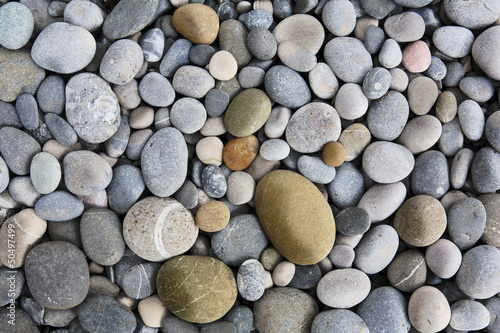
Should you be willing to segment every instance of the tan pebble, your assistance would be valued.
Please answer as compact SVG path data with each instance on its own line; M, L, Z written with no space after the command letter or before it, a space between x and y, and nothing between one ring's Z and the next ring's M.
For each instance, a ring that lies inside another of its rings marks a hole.
M364 41L364 37L367 30L372 26L378 26L379 24L379 20L370 16L364 16L362 17L361 17L356 20L356 24L354 30L354 34L357 39Z
M355 159L360 156L366 147L370 144L371 140L371 134L369 130L365 125L359 123L355 123L344 129L339 138L338 141L344 148L346 153L345 161L349 162Z
M219 19L217 14L211 7L197 3L191 3L187 4L184 4L175 11L172 17L172 23L174 27L179 33L192 42L196 44L212 44L217 37L219 30Z
M210 117L206 121L204 125L200 130L200 134L204 136L218 136L223 134L227 132L227 131L224 124L224 118L222 117L213 117L215 118Z
M196 154L200 161L208 165L213 165L220 166L222 163L224 146L221 140L215 136L207 137L202 139L197 143L196 148Z
M134 310L137 306L139 302L139 300L138 299L134 299L125 294L126 293L122 291L116 298L116 299L120 304L124 306L128 309L130 310Z
M264 9L266 10L273 15L273 5L271 1L269 0L258 0L253 2L253 9Z
M237 8L236 8L239 15L246 13L252 10L252 3L251 3L248 1L242 1L237 4Z
M47 152L52 154L57 160L62 161L65 155L69 153L69 152L76 151L81 149L81 144L78 142L70 146L65 146L59 143L58 141L54 140L48 140L43 147L43 152Z
M140 316L146 326L157 328L161 327L161 321L167 316L169 312L166 307L156 294L141 300L138 305L138 309Z
M272 275L269 271L265 271L265 289L269 289L273 287L274 285L272 277Z
M226 166L230 169L234 171L243 170L249 166L256 157L259 150L259 141L255 136L251 135L250 136L239 138L234 138L229 141L224 148L223 153L223 159Z
M318 263L318 267L319 267L323 275L333 270L333 266L332 262L327 258L329 257L325 257L323 260Z
M152 125L154 121L155 112L153 108L148 106L141 106L131 111L129 119L129 124L131 128L136 129L144 129Z
M283 256L273 247L268 247L262 252L260 257L260 261L265 269L268 270L273 270L279 263L283 261Z
M215 53L212 57L209 63L209 72L215 79L223 81L227 81L233 78L236 74L238 69L238 65L233 55L227 51L222 50Z
M273 272L272 277L273 281L276 286L283 287L288 285L291 281L292 280L295 273L295 265L291 262L287 261L283 261L276 266Z
M457 113L458 109L457 100L455 96L452 92L448 91L444 91L444 92L440 94L437 100L436 107L436 115L442 123L447 123L454 119Z
M47 221L38 217L33 209L28 208L22 210L5 221L0 230L0 259L3 265L12 268L18 268L23 266L26 255L40 240L45 233L47 226Z
M223 202L219 201L210 201L201 206L196 215L196 222L199 228L204 231L209 232L216 232L221 230L228 224L230 217L230 212L227 206Z
M104 267L92 261L89 265L89 272L93 274L102 274L100 273L104 272Z
M335 141L331 141L326 144L323 148L323 161L328 165L332 167L337 167L343 164L346 159L346 151L341 143Z

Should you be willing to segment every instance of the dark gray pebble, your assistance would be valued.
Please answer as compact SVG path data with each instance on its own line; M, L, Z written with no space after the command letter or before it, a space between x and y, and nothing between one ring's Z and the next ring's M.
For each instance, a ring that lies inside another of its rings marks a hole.
M51 240L56 241L66 241L72 243L81 249L82 247L80 232L80 219L75 218L70 220L57 222L55 221L48 221L48 226L47 230Z
M214 7L214 9L216 12L221 22L226 20L229 19L235 19L238 17L237 6L233 2L227 1L219 4Z
M118 157L124 154L126 150L129 141L130 135L131 130L129 124L128 117L122 115L120 125L116 133L104 143L103 147L107 155L111 157Z
M335 215L336 230L344 235L350 236L363 234L369 229L371 222L370 216L367 211L363 208L357 207L350 207L345 209L344 209Z
M234 324L228 321L218 321L210 323L201 325L200 329L200 333L236 333L236 328Z
M131 165L123 165L113 169L113 178L107 189L108 199L110 208L117 214L125 214L137 201L145 189L145 186L140 169Z
M20 295L23 287L25 283L25 278L23 270L17 269L10 269L6 266L0 268L0 306L4 306L9 304L16 300Z
M314 288L318 283L322 276L321 270L317 264L312 265L295 265L295 274L290 282L287 286L292 288L303 289L307 289Z
M144 102L148 103L149 105L159 107L166 107L170 105L174 102L175 98L175 92L173 87L169 80L162 75L158 73L154 72L150 72L143 77L139 85L139 92Z
M428 68L425 72L426 75L432 79L436 81L440 81L444 79L446 77L447 73L447 68L445 63L439 58L435 56L431 56L431 62Z
M364 37L364 43L365 47L370 54L374 54L379 52L384 42L386 37L385 33L383 29L377 26L370 26L366 31Z
M427 194L439 200L445 193L447 193L450 186L449 177L449 169L446 157L442 152L435 150L430 150L423 153L416 158L415 165L411 175L411 186L412 192L416 195Z
M198 66L203 67L209 64L211 58L216 51L215 48L210 45L204 44L197 44L192 46L189 50L189 52L188 57L191 62L192 63Z
M146 143L151 137L153 135L153 131L150 129L144 129L142 130L134 131L130 136L128 144L125 153L128 159L135 161L140 159L143 150Z
M121 278L121 285L125 293L130 297L136 299L143 299L152 295L156 289L156 277L162 263L147 262L145 263L140 263L131 267L124 272Z
M96 332L111 333L115 332L130 333L134 332L137 324L135 316L131 311L114 299L108 296L102 295L96 295L86 300L78 309L78 315L81 326L86 330L90 332Z
M45 122L47 126L51 133L58 142L63 145L68 146L75 144L78 138L76 133L72 127L68 124L66 120L54 113L47 113L45 116Z
M35 155L41 151L41 146L32 136L14 127L4 127L0 129L0 152L10 170L17 175L25 175L29 173L30 169L31 159Z
M499 153L500 151L500 136L497 134L500 133L500 111L497 111L490 115L486 121L485 128L485 134L486 138L492 147L496 149Z
M263 60L267 60L271 59L276 55L277 49L277 42L273 34L269 30L261 28L256 28L249 32L247 40L247 45L251 53L258 59Z
M456 117L449 122L442 125L442 132L441 136L438 141L438 147L440 151L444 153L447 157L451 157L455 155L459 150L463 148L464 140L464 135L460 126L459 122L458 117Z
M223 114L228 106L230 101L230 97L226 92L219 89L212 89L205 95L205 106L207 113L210 117L218 117Z
M209 165L204 168L202 172L202 182L203 188L206 194L210 197L216 198L220 198L226 194L227 188L227 182L225 177L221 169L214 165Z
M37 102L33 96L29 94L23 94L17 97L16 104L16 110L23 127L29 130L33 130L37 128L40 124L40 120Z
M463 198L453 203L447 214L447 230L450 237L453 242L462 251L470 249L482 236L486 226L486 221L487 217L485 207L480 200L473 198Z
M190 180L186 180L184 183L174 195L175 199L181 203L185 208L189 209L193 209L198 203L198 188Z
M273 5L273 15L280 19L284 19L292 15L293 14L292 1L290 0L274 0L272 1Z
M367 98L372 99L377 99L382 97L389 89L392 80L392 76L388 70L381 67L377 67L372 69L368 72L363 80L363 84L362 86L363 92Z
M457 61L451 61L446 63L446 66L447 70L446 75L442 82L445 86L450 87L455 87L459 85L460 81L464 78L465 74L465 69L461 63Z
M17 128L21 128L22 126L16 111L14 107L11 103L3 102L5 101L0 101L0 128L3 127L8 127L6 126Z
M159 7L160 0L153 0L145 2L139 2L132 0L127 0L121 1L117 5L106 18L102 27L104 35L109 39L113 40L133 35L145 27L152 22L156 15Z
M186 65L190 63L189 55L192 44L189 40L185 39L179 39L172 45L163 58L160 65L160 73L166 77L172 79L175 73L181 66Z
M17 333L39 333L40 331L35 324L28 314L24 311L20 309L16 309L15 318L15 325L12 325L9 315L11 310L5 307L4 307L0 309L0 329L2 332Z
M200 331L197 324L192 323L188 322L178 317L174 316L167 316L162 320L161 325L162 329L166 332L171 332L194 333L199 333Z
M252 310L248 307L243 305L237 305L230 310L224 317L225 320L231 322L235 325L237 333L247 333L251 332L254 325L254 319Z
M35 213L40 217L46 220L53 221L66 221L80 216L83 212L84 206L82 201L65 191L56 191L42 197L36 202L35 209Z
M494 192L500 189L500 153L490 147L484 147L476 153L471 166L472 181L475 189L480 193L485 193Z

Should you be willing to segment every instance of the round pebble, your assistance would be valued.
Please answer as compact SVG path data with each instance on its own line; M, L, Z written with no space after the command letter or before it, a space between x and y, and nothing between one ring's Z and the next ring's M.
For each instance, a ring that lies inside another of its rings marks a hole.
M346 83L339 89L336 96L334 105L339 115L342 119L353 120L361 117L365 114L368 109L368 99L365 95L360 85L353 83Z
M488 1L488 0L483 3L472 3L466 6L461 6L461 4L453 1L448 1L443 4L443 8L448 18L453 22L461 26L471 29L483 28L488 26L498 18L500 10L500 5L494 1Z
M388 69L392 69L398 66L402 61L402 51L398 43L393 39L388 39L383 42L378 58L379 61L382 66Z
M230 212L227 206L223 203L219 201L210 201L205 204L201 206L196 215L196 223L201 230L208 232L216 232L221 230L225 228L229 221L230 217Z
M429 49L426 43L419 40L408 45L403 49L402 54L402 64L409 72L414 73L419 73L423 72L427 70L431 63L431 54Z
M328 256L328 258L335 267L340 268L348 268L352 267L353 262L355 258L355 254L354 249L347 245L334 245L331 251ZM337 236L337 241L339 238Z
M63 80L58 76L54 75L50 75L45 78L40 85L37 92L36 97L37 102L39 107L43 112L48 113L54 113L59 115L63 112L65 104L65 84Z
M71 24L82 27L89 31L89 32L93 32L101 27L104 21L105 14L98 5L91 2L86 1L82 0L77 0L67 4L64 8L64 21Z
M366 49L362 42L352 37L336 37L326 44L324 50L325 61L330 66L337 77L343 81L353 83L361 83L364 77L373 66L371 55ZM357 59L354 63L351 59Z
M400 14L394 15L387 18L384 23L384 29L387 35L392 38L398 42L402 43L407 42L413 42L419 40L424 35L425 29L425 23L423 18L418 14L414 12L408 11Z
M34 18L29 9L24 4L13 2L14 3L4 4L0 10L0 28L1 34L0 41L0 45L8 49L15 50L21 48L27 44L32 34L34 27Z
M460 267L462 260L462 256L458 247L452 242L446 239L440 239L426 248L425 259L426 263L430 270L439 277L444 279L448 279L455 275Z
M500 28L495 26L488 29L483 32L476 38L472 47L472 56L474 60L481 69L491 78L495 80L500 79L500 71L496 68L498 68L498 46L500 42Z
M247 39L247 45L249 50L257 59L264 60L268 60L274 57L277 51L277 43L275 38L269 30L261 28L253 28L249 33Z
M187 65L181 67L175 72L172 83L174 90L179 94L198 99L205 97L208 92L215 86L215 81L208 71L204 69L195 66Z
M460 124L462 130L465 137L472 141L476 141L480 139L484 131L485 120L483 112L479 104L472 100L466 100L459 104L458 111L458 117Z
M491 318L490 313L486 307L482 304L476 301L470 300L461 300L451 305L451 316L450 325L453 329L461 331L480 330L488 326Z
M266 73L264 84L267 95L274 101L286 107L293 108L298 108L310 102L311 98L311 92L306 82L299 73L288 67L281 65L277 65L270 68Z
M192 42L198 44L212 44L216 38L219 31L219 20L215 11L207 5L196 3L180 6L174 13L172 17L172 23L174 27L179 33Z
M18 175L25 175L29 173L32 158L41 151L40 144L30 135L14 127L4 127L0 129L0 152L10 171Z
M30 175L33 186L38 193L43 194L47 194L55 191L58 186L61 179L61 166L57 160L51 153L41 152L34 156L31 162L30 171Z
M217 52L211 57L209 65L209 72L214 78L218 80L225 81L229 80L235 76L238 69L238 65L234 56L230 53L226 51L222 50Z
M386 225L379 225L368 231L363 237L355 249L355 254L354 265L366 274L374 274L381 271L390 264L396 253L399 243L399 239L396 230L390 226Z
M368 111L367 120L367 125L370 131L371 135L381 140L391 141L397 138L404 129L408 119L409 113L409 107L408 102L404 95L396 91L389 91L388 93L379 99L373 102Z
M351 268L347 268L345 269L338 269L328 273L322 277L317 286L317 294L320 301L327 306L334 308L350 308L360 303L367 297L371 289L370 280L366 274L359 270Z
M202 128L207 118L207 114L205 108L202 103L197 100L193 98L188 97L184 97L177 100L172 106L170 112L170 121L174 127L183 133L188 134L194 133Z
M408 315L412 326L421 332L438 332L444 329L450 321L451 315L451 309L445 297L437 288L429 286L423 286L418 289L412 294L408 303Z
M322 16L322 20L326 27L330 32L336 36L346 36L350 34L354 29L356 22L356 16L354 7L351 2L344 0L335 1L329 2L323 7Z
M314 68L317 64L317 60L314 54L310 50L303 46L297 43L289 41L286 41L281 43L278 47L277 52L279 59L288 67L298 72L308 72Z
M231 204L237 205L241 205L247 203L251 201L253 197L255 189L255 181L251 175L245 172L241 171L235 171L230 174L227 180L227 191L226 196L228 200Z
M456 246L462 251L470 249L480 238L484 232L487 218L484 206L478 199L472 198L464 198L453 203L448 212L448 224L447 229L451 239Z
M304 155L299 158L297 165L299 172L305 177L311 181L315 183L324 184L328 184L334 179L335 175L335 168L328 165L319 157L315 157Z
M474 36L472 32L468 29L464 27L458 26L444 26L439 28L433 33L432 38L433 43L439 51L448 56L454 58L461 58L469 54L470 54L474 40Z
M471 167L472 180L475 190L481 193L493 192L500 189L500 171L498 168L500 161L500 153L490 147L484 147L476 153L472 162Z
M37 215L44 219L52 221L66 221L78 217L83 213L84 207L83 202L77 198L65 191L55 191L51 193L43 196L36 202L34 209Z
M362 160L363 168L367 175L373 180L379 183L393 183L401 180L407 177L413 169L415 162L414 158L410 151L403 146L390 142L379 141L371 144L365 149Z
M378 99L385 95L389 89L391 84L392 78L391 73L387 69L379 67L375 67L369 71L363 80L362 88L365 96L370 99Z
M234 138L228 142L224 148L223 152L223 156L224 164L230 169L234 171L242 170L246 169L250 165L257 155L259 148L259 141L254 135L250 135L245 137L239 138Z
M175 96L175 92L170 81L160 74L155 72L152 72L145 75L142 79L138 87L140 96L144 101L150 105L158 107L165 107L169 106L174 102Z
M253 88L242 91L234 98L229 105L225 113L224 122L227 131L234 136L239 137L246 137L254 133L262 127L269 118L271 110L271 102L268 96L262 90ZM246 109L244 113L239 110Z
M358 157L364 150L369 144L371 140L371 134L369 130L365 125L359 123L355 123L345 128L342 132L338 140L345 150L345 161L348 162L352 161ZM323 156L325 163L329 163L325 160L325 156ZM328 143L327 143L324 148L328 146Z
M415 114L419 115L423 115L429 112L432 107L436 101L438 97L438 89L434 81L428 77L420 76L410 81L408 88L408 101L410 108Z
M364 234L369 228L371 223L370 216L366 210L362 208L356 207L351 207L341 211L335 215L335 219L336 227L337 231L345 235L357 235Z
M363 176L356 165L349 163L345 163L336 169L336 174L334 179L327 187L328 192L335 206L341 209L357 205L364 192L364 183Z

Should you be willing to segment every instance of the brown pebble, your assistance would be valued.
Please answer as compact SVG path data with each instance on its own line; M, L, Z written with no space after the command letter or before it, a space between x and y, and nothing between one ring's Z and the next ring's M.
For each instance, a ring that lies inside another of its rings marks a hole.
M197 3L189 3L178 8L174 13L172 19L172 23L174 27L179 33L192 42L196 44L212 44L217 37L219 30L219 19L216 12L211 7Z
M221 230L228 224L230 217L230 212L227 206L223 202L219 201L209 201L201 207L196 215L196 222L199 228L204 231L209 232L216 232Z
M259 141L255 136L251 135L250 136L239 138L234 138L228 142L224 148L223 153L223 158L224 162L228 168L234 171L239 171L243 170L249 166L258 154L259 150Z
M410 72L415 73L419 73L423 72L429 68L431 61L431 54L429 48L425 42L421 41L417 41L410 44L405 47L402 53L403 57L402 62L403 66Z
M326 164L332 167L337 167L343 164L346 158L346 151L341 143L335 141L331 141L326 144L323 149L323 159Z

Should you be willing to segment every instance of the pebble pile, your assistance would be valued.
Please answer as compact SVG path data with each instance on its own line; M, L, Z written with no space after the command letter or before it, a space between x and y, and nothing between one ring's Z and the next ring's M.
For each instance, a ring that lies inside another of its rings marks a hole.
M146 0L0 0L0 332L115 333L185 332L190 333L352 333L390 333L479 332L500 333L500 0Z

